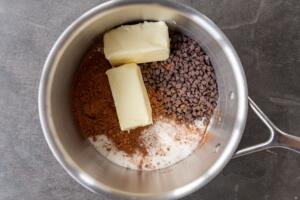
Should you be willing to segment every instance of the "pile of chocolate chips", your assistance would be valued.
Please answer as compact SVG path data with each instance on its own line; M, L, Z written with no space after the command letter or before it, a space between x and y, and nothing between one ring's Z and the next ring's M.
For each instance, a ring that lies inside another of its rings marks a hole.
M141 64L144 81L147 88L155 91L158 100L164 109L163 115L170 117L170 116L183 123L192 123L197 119L204 120L205 123L208 123L217 104L218 96L218 92L216 78L214 71L209 58L204 52L196 41L180 33L175 32L171 32L170 37L171 41L170 46L171 49L170 56L166 61Z

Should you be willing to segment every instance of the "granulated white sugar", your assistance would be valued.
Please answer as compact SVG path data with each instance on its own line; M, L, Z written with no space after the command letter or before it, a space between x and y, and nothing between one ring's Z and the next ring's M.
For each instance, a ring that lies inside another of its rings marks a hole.
M184 125L179 125L172 121L167 121L163 119L157 121L147 129L142 132L142 139L147 149L148 154L144 156L139 153L137 153L130 155L118 150L110 140L104 135L96 135L97 140L95 141L91 138L89 138L90 141L101 154L111 161L119 165L127 168L145 170L152 170L166 168L182 160L191 154L197 147L203 138L206 128L201 121L197 121L193 127L187 127Z

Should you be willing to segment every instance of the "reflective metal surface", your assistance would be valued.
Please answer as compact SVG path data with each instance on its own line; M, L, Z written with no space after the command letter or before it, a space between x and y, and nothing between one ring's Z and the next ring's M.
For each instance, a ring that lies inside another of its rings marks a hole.
M294 136L279 129L263 112L255 103L249 96L249 102L250 106L255 113L260 119L267 127L269 131L269 138L264 142L242 149L238 150L234 156L234 158L263 150L270 148L283 148L294 151L294 152L299 153L300 153L300 137Z
M132 1L126 0L124 1L113 1L97 6L83 15L70 26L60 37L55 44L47 59L43 71L39 91L39 111L42 128L46 139L53 154L68 173L82 185L92 191L118 197L136 199L173 199L182 197L202 187L218 174L232 157L242 136L246 120L248 104L246 82L241 63L234 49L226 37L212 21L194 9L183 5L162 0L151 0ZM95 37L99 37L100 33L119 25L130 22L142 20L162 20L167 22L171 28L178 29L198 41L211 58L216 72L220 97L215 115L208 129L209 140L186 159L169 168L153 171L138 171L125 169L112 163L100 155L78 131L71 114L69 94L73 74L78 66L81 58Z

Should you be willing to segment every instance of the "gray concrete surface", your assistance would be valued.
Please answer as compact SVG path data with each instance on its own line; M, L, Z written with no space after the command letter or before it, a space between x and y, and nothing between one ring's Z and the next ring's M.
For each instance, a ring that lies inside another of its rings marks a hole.
M56 200L60 199L85 200L97 199L102 200L107 198L89 192L69 177L51 154L43 137L38 117L37 100L38 84L44 61L51 47L59 35L68 25L85 11L103 1L96 0L0 0L0 200L7 200ZM300 0L179 0L179 2L191 5L205 14L219 25L232 42L241 58L248 81L250 94L253 98L279 127L289 132L300 135L300 28ZM284 150L269 150L232 160L226 168L211 182L207 186L183 199L190 200L293 200L300 199L300 155ZM266 137L266 130L260 122L250 113L243 141L241 145L244 146L261 141Z

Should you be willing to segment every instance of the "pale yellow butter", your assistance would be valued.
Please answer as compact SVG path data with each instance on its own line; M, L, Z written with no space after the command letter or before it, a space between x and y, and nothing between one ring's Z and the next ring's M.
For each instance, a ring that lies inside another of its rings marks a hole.
M169 37L168 28L165 22L159 21L161 22L146 22L133 25L124 25L105 33L104 38L104 52L105 56L113 66L129 63L143 63L157 61L161 61L165 60L169 57L170 49L170 41Z
M106 73L108 77L109 83L112 93L121 130L128 130L133 129L137 127L145 126L153 123L152 120L152 112L147 92L143 80L140 68L137 64L127 64L107 70Z

